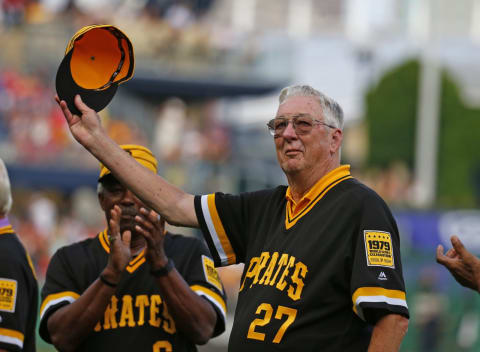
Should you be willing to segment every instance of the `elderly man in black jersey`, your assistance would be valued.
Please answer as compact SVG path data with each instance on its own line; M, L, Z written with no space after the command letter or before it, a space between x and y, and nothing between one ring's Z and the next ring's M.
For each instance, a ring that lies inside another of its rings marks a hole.
M98 199L107 219L108 227L94 237L59 249L49 263L45 285L42 291L42 302L40 310L40 336L62 351L98 351L102 350L171 352L176 351L196 351L195 344L204 344L212 337L224 331L226 310L223 289L206 246L198 239L172 234L164 230L164 223L155 212L146 210L144 203L125 187L102 164L98 186ZM122 145L121 150L153 175L157 170L157 161L148 148L136 145Z
M38 287L32 262L28 254L16 234L13 227L10 223L8 217L12 204L12 199L9 176L4 163L0 158L0 351L23 351L32 352L36 351L36 327L38 304Z
M343 112L336 102L309 86L291 86L282 90L276 116L266 124L273 137L279 164L287 177L288 186L237 195L218 193L199 196L188 194L139 166L107 136L97 115L77 96L74 101L83 116L72 115L64 101L58 101L75 139L109 168L116 177L146 203L172 224L201 228L217 265L245 263L229 346L229 351L374 351L397 351L408 328L408 314L400 254L400 240L396 223L387 206L377 194L353 178L347 165L340 165L340 149L342 141Z

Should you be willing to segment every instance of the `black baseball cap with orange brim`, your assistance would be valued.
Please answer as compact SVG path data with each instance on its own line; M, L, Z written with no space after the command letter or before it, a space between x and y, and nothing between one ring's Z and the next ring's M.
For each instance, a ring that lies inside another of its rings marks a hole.
M105 108L115 95L118 85L132 78L134 70L134 56L133 47L128 37L119 29L111 25L94 25L81 28L72 38L66 49L64 57L58 69L56 77L56 89L60 100L65 100L71 113L81 115L74 103L75 94L79 94L85 104L97 112Z

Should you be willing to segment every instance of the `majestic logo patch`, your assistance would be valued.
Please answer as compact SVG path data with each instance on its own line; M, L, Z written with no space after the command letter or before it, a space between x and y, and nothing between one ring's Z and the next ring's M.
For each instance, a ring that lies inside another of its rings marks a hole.
M204 255L202 255L203 267L205 276L208 282L213 285L219 290L223 293L223 288L218 273L215 268L213 260L208 257Z
M382 270L378 276L378 280L388 280L386 275Z
M365 246L367 261L367 266L381 266L386 267L395 268L393 253L393 248L392 243L391 234L387 232L367 230L364 230L364 236Z
M11 312L12 314L15 310L17 290L17 282L18 281L4 278L0 278L0 311Z

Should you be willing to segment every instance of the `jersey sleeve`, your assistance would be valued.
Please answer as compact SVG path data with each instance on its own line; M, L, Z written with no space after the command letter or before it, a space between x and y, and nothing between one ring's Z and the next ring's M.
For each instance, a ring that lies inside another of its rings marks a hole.
M33 289L29 283L27 274L24 270L28 269L14 257L19 254L14 254L6 259L4 255L0 255L0 349L5 349L9 351L22 351L24 347L25 334L27 333L29 311L38 307L32 307L31 302L32 295L38 295L38 292L32 292Z
M76 287L76 284L71 273L69 273L63 251L61 249L55 253L50 262L47 271L45 283L41 293L40 320L40 329L39 327L40 336L46 341L50 343L51 341L47 326L47 321L50 315L55 311L65 305L74 302L81 294Z
M355 248L351 281L351 290L354 312L362 319L370 323L375 324L383 316L387 314L399 314L409 317L400 253L400 240L397 225L390 211L382 199L375 194L366 196L361 208Z
M206 246L202 241L195 239L192 243L190 258L187 264L182 270L182 275L191 288L195 293L208 301L213 307L217 314L217 321L213 337L225 332L226 316L227 311L226 304L226 296L222 282L214 265L214 262Z
M245 194L237 196L219 193L204 195L195 197L195 209L200 226L213 257L216 266L225 266L242 262L244 261L246 244L248 241L246 227L246 215L248 211L247 198Z

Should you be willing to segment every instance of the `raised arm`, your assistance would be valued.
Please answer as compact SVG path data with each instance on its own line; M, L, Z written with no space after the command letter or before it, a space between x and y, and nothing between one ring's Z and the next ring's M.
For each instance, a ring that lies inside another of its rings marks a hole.
M152 173L134 160L129 154L124 151L110 138L101 125L100 119L96 112L83 103L79 95L76 95L75 100L76 107L82 112L82 116L75 115L70 112L65 101L61 101L56 96L56 101L60 106L69 126L71 132L75 139L110 170L121 183L130 190L147 205L159 213L169 224L193 227L199 227L194 206L194 196L185 192L171 184L159 176Z
M99 278L93 282L79 298L72 303L64 306L55 311L48 319L47 326L52 342L56 348L62 351L75 351L81 343L93 330L95 325L103 316L106 308L110 301L111 296L115 293L115 289L114 285L118 283L121 275L131 258L130 245L130 240L131 236L128 230L121 237L118 222L120 215L120 210L117 206L112 212L112 218L110 221L110 233L111 249L108 264L100 276L103 280Z

